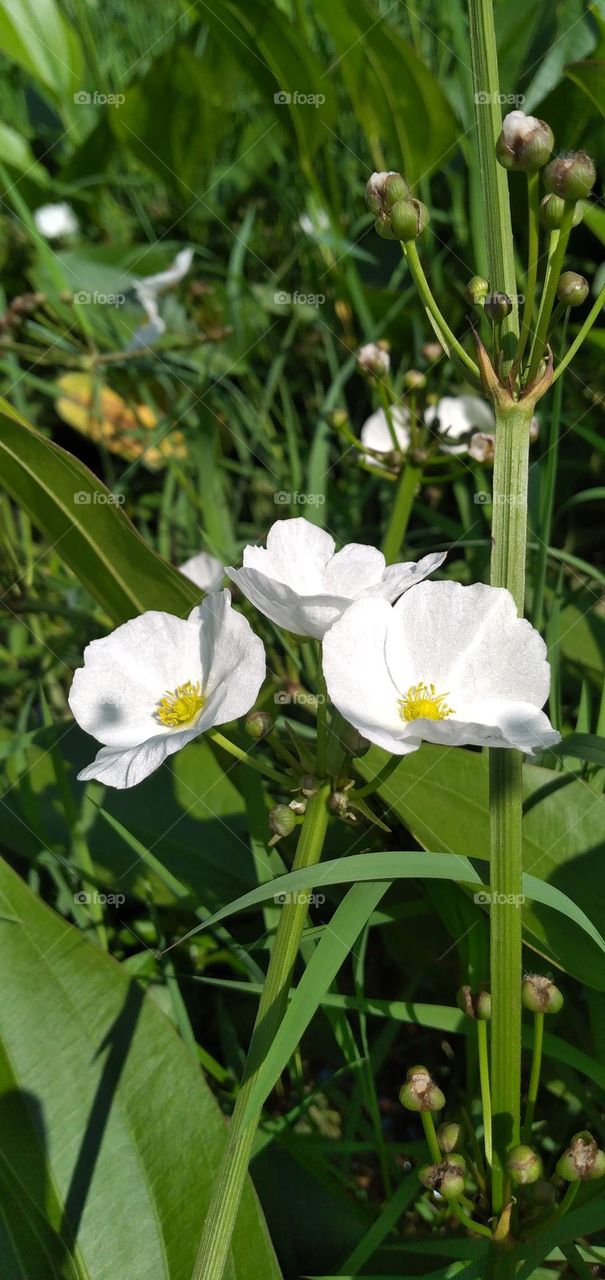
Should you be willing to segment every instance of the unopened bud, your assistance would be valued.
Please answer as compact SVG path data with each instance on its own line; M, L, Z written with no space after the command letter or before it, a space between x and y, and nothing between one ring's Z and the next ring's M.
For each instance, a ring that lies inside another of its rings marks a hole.
M460 1146L463 1136L463 1129L461 1125L455 1122L445 1122L438 1127L437 1132L437 1141L442 1152L449 1154L453 1152Z
M389 352L382 343L367 343L357 351L357 366L364 373L375 376L383 376L389 373L390 365L390 359Z
M493 461L495 452L495 438L493 434L476 432L472 436L469 443L468 452L470 456L480 463L488 463Z
M433 363L442 358L444 354L443 348L441 346L439 342L431 342L429 341L423 345L421 351L424 358L429 362Z
M409 189L401 174L395 171L373 172L368 182L366 190L368 208L377 216L382 213L387 212L397 200L404 199L409 195Z
M561 227L565 210L565 201L553 193L545 195L540 204L540 220L545 229L552 231ZM584 210L582 205L579 201L575 207L572 222L573 228L582 221Z
M491 1017L491 994L483 989L474 993L469 985L462 985L457 992L457 1003L462 1012L472 1019L480 1021L488 1021Z
M490 290L489 282L485 278L475 275L470 279L465 287L464 293L467 302L474 305L483 303Z
M560 990L549 978L539 975L525 975L522 984L522 1001L523 1007L532 1012L537 1013L551 1014L558 1013L563 1006L564 998Z
M429 1189L437 1192L447 1200L457 1199L464 1194L464 1181L466 1169L465 1162L462 1156L456 1155L451 1155L444 1161L437 1164L428 1164L421 1167L418 1171L419 1178L423 1185Z
M420 371L411 369L404 374L403 383L406 388L412 390L423 390L426 386L426 375Z
M270 828L275 835L279 837L286 837L291 833L297 824L296 816L290 807L284 804L278 804L272 808L269 814L269 824Z
M484 310L486 314L491 321L496 322L503 320L511 313L512 307L512 303L510 297L503 292L487 294L484 304Z
M340 740L347 753L354 758L358 758L366 754L370 747L370 741L366 738L355 728L347 723L343 723L339 733Z
M313 796L316 792L318 788L318 779L313 775L307 774L302 778L301 787L302 793L307 797Z
M556 1166L556 1173L566 1181L573 1182L591 1180L605 1176L605 1152L599 1148L595 1139L588 1131L582 1131L572 1138L570 1145L560 1158Z
M522 110L514 110L504 118L501 132L496 143L496 156L502 166L510 170L518 170L529 173L536 172L546 164L553 150L554 140L552 131L547 123L533 116L527 116Z
M581 305L587 298L589 291L588 281L582 276L572 271L567 271L562 273L559 279L557 287L557 298L567 306L572 307Z
M581 150L566 156L561 156L551 161L544 171L544 183L547 191L556 195L567 202L575 202L588 196L592 190L596 177L595 165L590 156Z
M438 1111L445 1106L445 1096L433 1080L426 1067L422 1066L414 1066L408 1070L406 1080L399 1093L399 1100L405 1108L413 1112Z
M350 805L348 797L345 792L335 791L330 794L328 801L328 808L338 816L343 817L348 814Z
M428 224L430 215L427 206L413 198L398 200L390 210L390 220L392 230L398 240L405 242L416 239L424 230Z
M519 1144L509 1151L506 1158L506 1167L513 1185L528 1185L536 1182L542 1177L543 1167L540 1155L527 1145Z
M266 736L272 730L274 723L274 718L270 713L260 710L254 710L247 714L245 722L245 731L248 736L254 740L259 740Z

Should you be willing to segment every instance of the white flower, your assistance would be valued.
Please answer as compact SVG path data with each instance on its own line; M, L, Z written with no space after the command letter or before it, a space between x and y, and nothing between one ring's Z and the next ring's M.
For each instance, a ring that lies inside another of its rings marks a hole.
M33 212L34 221L37 231L48 240L75 235L79 229L78 221L72 207L66 202L44 204Z
M367 418L361 429L361 441L367 448L379 453L391 453L394 449L393 438L385 412L381 407ZM411 442L411 435L409 427L410 414L406 407L394 405L390 411L391 421L393 432L397 441L397 447L403 454L407 451ZM366 462L374 466L383 466L382 462L368 453L362 455Z
M495 424L493 412L489 404L477 396L466 394L455 396L445 396L435 405L430 405L425 412L424 419L427 426L435 424L438 434L440 451L451 454L461 454L467 451L469 435L476 430L492 432Z
M83 668L76 670L69 697L70 708L80 726L104 745L93 762L78 774L79 781L96 780L121 789L135 785L155 770L164 760L206 730L244 715L253 705L266 673L263 642L253 633L246 619L232 608L229 590L210 595L184 619L159 611L149 611L123 624L109 635L86 646Z
M211 592L219 586L224 576L225 570L224 566L220 560L206 552L201 552L179 566L181 573L205 592Z
M495 438L494 434L477 432L472 435L468 448L469 456L479 462L483 463L492 461L494 457L495 447Z
M390 369L390 356L388 350L379 344L375 343L366 343L357 352L357 364L360 370L366 373L378 376L383 376L388 374Z
M253 604L271 620L294 634L322 638L327 630L356 598L369 597L392 601L436 569L445 560L445 553L432 553L416 563L401 563L387 567L382 553L370 545L350 544L336 553L334 540L328 533L302 518L278 520L268 532L266 549L254 546L245 547L242 568L238 570L228 567L226 573Z
M312 238L317 238L321 239L323 233L329 230L331 225L330 219L325 209L318 206L312 206L310 214L305 212L302 213L299 218L299 225L306 235Z
M187 248L178 252L170 267L162 272L147 276L135 281L133 287L136 297L148 316L148 323L138 327L126 349L129 353L151 345L166 331L166 325L159 312L158 299L159 294L179 283L190 269L193 258L193 249Z
M548 695L550 674L544 641L528 621L517 617L514 600L508 591L479 584L466 587L454 582L421 582L393 606L384 600L357 600L324 637L323 662L329 696L339 711L361 734L391 753L404 755L418 748L422 740L451 745L467 744L516 748L528 754L560 741L541 708Z

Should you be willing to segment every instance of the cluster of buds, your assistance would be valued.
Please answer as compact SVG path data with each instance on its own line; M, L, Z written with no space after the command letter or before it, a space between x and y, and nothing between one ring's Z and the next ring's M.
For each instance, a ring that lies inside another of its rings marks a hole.
M573 1182L593 1180L605 1176L605 1152L599 1148L596 1141L588 1131L581 1131L573 1137L569 1146L560 1158L556 1166L556 1172L560 1177L569 1182Z
M418 1171L419 1179L426 1188L436 1192L447 1200L457 1199L464 1194L464 1187L466 1167L463 1155L451 1154L442 1162L422 1166Z
M491 1017L491 994L485 990L473 991L469 985L463 985L458 990L456 999L458 1007L465 1015L474 1020L481 1021L488 1021Z
M408 186L401 174L394 171L374 172L367 183L367 204L376 219L375 228L383 238L406 242L416 239L427 226L429 219L429 211L422 202L412 197Z
M399 1094L399 1100L406 1109L415 1112L434 1112L442 1110L445 1104L445 1097L442 1091L436 1084L427 1068L421 1065L412 1067L407 1071L406 1082L402 1087Z
M22 324L25 318L34 312L46 302L46 294L39 292L31 292L16 296L12 299L5 312L0 317L0 335L4 332L8 332L17 328Z
M536 1014L554 1014L559 1012L563 1005L564 999L560 990L549 978L539 975L531 974L525 976L522 983L522 1003L524 1008Z

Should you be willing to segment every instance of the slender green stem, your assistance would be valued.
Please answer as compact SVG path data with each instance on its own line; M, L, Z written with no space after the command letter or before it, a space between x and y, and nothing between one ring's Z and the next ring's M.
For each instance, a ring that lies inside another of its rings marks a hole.
M277 1033L287 1007L289 990L308 909L309 893L299 893L283 906L258 1011L243 1078L222 1156L191 1280L221 1280L227 1263L231 1239L244 1186L251 1152L261 1113L260 1109L244 1123L243 1118L260 1068ZM310 799L304 818L293 866L294 870L315 866L320 859L328 821L327 800L330 788L325 782Z
M400 451L401 444L397 437L393 420L393 404L383 380L379 380L378 385L379 395L387 423L388 429L391 437L391 441L394 451Z
M325 776L327 759L328 731L327 715L328 701L327 690L321 664L320 646L318 644L318 689L317 712L317 749L316 753L317 773L319 777Z
M401 762L401 758L393 754L387 761L380 771L375 776L372 780L368 781L364 786L354 791L354 798L359 799L372 795L391 775Z
M556 1211L556 1218L559 1219L569 1210L575 1199L580 1187L580 1180L568 1184L565 1194Z
M534 595L532 603L533 624L538 631L542 631L547 564L553 519L559 447L563 383L559 382L554 392L546 452L544 458L540 481L540 517L534 579ZM565 320L563 331L563 344L567 333L568 313Z
M422 477L422 466L408 458L405 462L400 475L395 496L382 546L383 553L387 564L393 564L399 556L413 507L414 499Z
M492 1231L486 1226L476 1222L466 1214L460 1205L456 1200L450 1200L449 1205L462 1225L468 1230L479 1234L492 1240Z
M542 1058L544 1026L544 1013L535 1013L534 1018L534 1037L530 1078L527 1100L526 1112L522 1136L524 1142L531 1142L532 1129L539 1087Z
M292 781L267 763L241 748L215 729L207 730L207 736L220 748L226 751L237 760L255 770L267 778L285 787L290 787Z
M555 300L557 286L564 260L570 233L572 228L575 204L566 204L561 227L557 233L552 233L550 249L543 292L541 300L535 334L532 345L526 384L530 385L536 377L541 360L544 354L553 304Z
M455 355L475 384L480 385L479 370L475 362L468 354L456 338L440 310L434 298L421 264L415 242L409 241L402 245L403 251L407 260L413 280L424 304L426 310L434 322L448 354Z
M477 1031L479 1066L484 1132L484 1143L487 1163L490 1167L492 1163L492 1120L487 1035L487 1022L483 1020L476 1020Z
M539 241L539 172L527 174L528 214L528 265L525 289L525 296L521 328L514 363L516 369L521 369L523 358L532 320L537 280Z
M443 1157L438 1143L432 1111L423 1111L420 1114L431 1158L437 1164L441 1163Z
M597 298L565 356L561 360L555 370L553 377L553 383L557 380L564 371L577 352L599 315L605 303L605 286L604 284Z

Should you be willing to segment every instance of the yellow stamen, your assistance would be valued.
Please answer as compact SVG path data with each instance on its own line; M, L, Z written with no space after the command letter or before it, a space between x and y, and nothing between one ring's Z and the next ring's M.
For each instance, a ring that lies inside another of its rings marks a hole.
M190 680L176 688L173 692L167 691L159 701L155 713L155 718L163 725L169 727L177 727L189 724L195 720L204 704L205 699L199 682L193 684Z
M442 720L453 714L454 710L447 705L444 700L448 695L444 693L437 693L434 684L427 685L423 682L411 687L403 698L399 700L400 715L406 722L422 718L433 720Z

